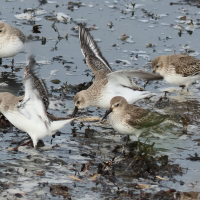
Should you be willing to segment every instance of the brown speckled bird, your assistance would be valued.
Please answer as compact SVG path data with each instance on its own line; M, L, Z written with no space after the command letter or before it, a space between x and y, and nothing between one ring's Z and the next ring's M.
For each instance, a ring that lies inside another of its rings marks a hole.
M110 100L115 96L122 96L126 98L129 103L133 103L138 100L149 96L153 94L136 85L132 79L133 77L138 78L149 80L158 80L163 78L162 76L140 70L122 70L113 72L109 64L103 56L101 52L93 38L88 31L84 26L80 24L79 27L79 39L81 47L81 50L85 58L87 64L95 75L95 79L93 83L87 90L83 90L79 92L75 95L74 100L75 108L72 117L74 117L78 109L82 109L86 108L90 106L95 107L100 107L106 109L108 109L110 105Z
M122 134L131 135L136 135L139 141L139 136L143 133L147 131L147 128L154 126L161 123L162 122L169 117L169 115L165 115L155 112L151 112L150 110L146 110L137 106L129 104L128 103L125 98L124 98L120 96L115 96L110 102L110 108L105 114L102 120L109 114L109 120L113 128L117 131Z
M187 86L186 87L188 91L188 86L195 82L196 80L200 79L200 60L196 58L186 55L179 54L177 55L164 55L157 57L152 61L153 70L155 73L159 73L162 77L163 76L165 81L173 85L177 85L183 87Z

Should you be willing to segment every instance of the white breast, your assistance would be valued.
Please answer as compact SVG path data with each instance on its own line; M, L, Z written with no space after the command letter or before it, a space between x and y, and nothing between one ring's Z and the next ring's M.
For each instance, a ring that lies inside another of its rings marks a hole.
M24 46L23 42L19 39L20 38L16 36L12 36L12 37L8 39L1 42L0 43L0 58L13 57L21 51L22 51L22 50Z

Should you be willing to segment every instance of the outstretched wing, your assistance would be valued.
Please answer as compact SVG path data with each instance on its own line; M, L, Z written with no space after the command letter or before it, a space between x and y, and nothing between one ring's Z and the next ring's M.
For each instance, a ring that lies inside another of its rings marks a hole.
M145 90L141 87L137 86L135 82L131 79L134 78L138 78L148 80L158 80L163 79L163 77L159 75L153 73L147 72L140 70L120 70L122 71L118 71L107 74L107 78L110 82L111 81L117 85L118 84L122 85L123 86L131 88L135 90Z
M25 93L24 97L22 101L18 103L18 111L27 118L36 122L40 122L43 121L48 130L50 123L48 116L47 118L46 108L42 98L41 93L40 87L42 87L42 84L37 84L40 80L37 75L36 73L35 64L36 64L35 60L33 56L30 56L29 61L29 63L25 70L24 79Z
M29 61L29 65L26 66L24 73L24 81L29 75L30 77L31 78L35 88L37 89L43 102L45 106L46 110L48 110L49 103L48 92L45 81L37 76L37 73L34 66L36 65L36 62L33 56L30 56Z
M94 74L98 71L101 70L102 70L108 73L112 72L112 70L106 59L102 56L102 54L93 38L90 34L88 30L86 30L84 26L81 23L79 26L79 39L81 47L81 50L86 60L87 65L90 67Z

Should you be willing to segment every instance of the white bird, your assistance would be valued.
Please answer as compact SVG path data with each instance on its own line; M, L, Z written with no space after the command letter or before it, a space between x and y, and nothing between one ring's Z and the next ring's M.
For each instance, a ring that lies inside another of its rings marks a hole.
M146 91L141 87L137 86L132 79L134 77L140 78L148 80L156 80L163 79L162 76L140 70L125 70L113 72L111 68L106 60L103 56L96 43L92 37L86 29L80 24L79 27L79 39L81 46L81 50L86 60L87 65L91 68L95 76L95 79L93 83L87 90L83 90L77 93L74 97L74 101L75 107L74 111L72 115L74 117L78 110L78 109L82 109L90 106L95 107L100 107L106 109L110 108L110 100L115 96L121 96L125 98L129 103L133 103L138 100L149 96L154 94L148 91Z
M33 142L34 148L36 147L38 140L39 140L47 136L50 136L56 133L57 130L61 128L65 125L73 120L73 119L62 118L56 117L52 115L47 113L49 102L47 89L43 80L38 77L35 67L36 63L34 57L30 55L28 66L25 68L24 77L25 95L23 96L17 97L7 92L0 93L0 111L14 126L23 131L29 134Z

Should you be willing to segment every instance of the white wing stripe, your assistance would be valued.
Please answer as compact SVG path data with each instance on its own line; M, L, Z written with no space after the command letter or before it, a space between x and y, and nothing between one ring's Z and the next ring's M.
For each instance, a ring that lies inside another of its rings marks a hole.
M103 66L102 64L102 69L104 66L104 70L106 67L106 70L112 71L109 65L105 59L102 55L101 52L98 47L94 41L92 37L85 29L81 24L79 27L79 42L80 40L82 54L84 55L85 59L86 59L88 53L89 55L90 51L93 52L93 53L97 59L98 59L105 65Z
M102 58L99 54L99 49L96 48L92 40L91 39L90 37L88 43L90 48L99 60L101 60L108 69L110 70L110 68L107 64Z

